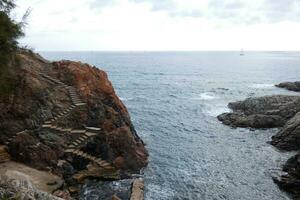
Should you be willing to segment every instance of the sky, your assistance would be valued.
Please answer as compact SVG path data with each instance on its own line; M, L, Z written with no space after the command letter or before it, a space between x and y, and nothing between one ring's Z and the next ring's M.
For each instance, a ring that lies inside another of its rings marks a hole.
M17 0L17 8L13 16L17 19L30 7L31 11L26 29L26 37L20 40L22 45L27 45L39 51L166 51L235 50L239 51L242 47L245 51L256 50L291 51L300 50L300 0Z

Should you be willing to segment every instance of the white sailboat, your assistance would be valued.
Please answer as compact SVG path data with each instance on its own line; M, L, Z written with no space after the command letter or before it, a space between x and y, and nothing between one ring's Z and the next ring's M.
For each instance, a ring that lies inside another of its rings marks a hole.
M244 56L244 51L245 50L241 49L240 56Z

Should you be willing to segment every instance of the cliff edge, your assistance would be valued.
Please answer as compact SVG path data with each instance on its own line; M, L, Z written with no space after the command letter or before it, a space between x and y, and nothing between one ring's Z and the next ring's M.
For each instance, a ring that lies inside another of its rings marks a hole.
M107 180L115 180L130 177L130 173L138 173L148 163L148 154L143 142L136 132L132 123L128 112L125 106L115 93L114 89L105 72L87 64L65 60L51 63L37 54L23 51L18 53L16 61L10 65L10 80L7 84L11 85L11 91L0 95L0 143L6 146L12 160L23 163L36 169L50 171L64 179L68 187L76 185L91 177Z

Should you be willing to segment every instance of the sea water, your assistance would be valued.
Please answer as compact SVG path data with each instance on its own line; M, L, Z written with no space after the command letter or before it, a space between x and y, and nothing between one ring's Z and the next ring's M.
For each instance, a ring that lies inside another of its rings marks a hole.
M67 59L85 62L98 67L106 71L118 95L128 108L134 125L138 133L147 145L150 154L149 165L144 171L145 183L145 200L202 199L215 200L219 199L240 200L278 200L289 199L288 195L279 189L276 184L272 181L272 177L280 172L282 165L294 152L283 153L267 143L277 131L276 129L260 130L253 131L241 128L233 129L222 124L217 120L216 116L224 112L228 112L227 104L232 101L242 100L249 97L278 94L299 94L277 88L273 85L285 81L300 81L300 52L246 52L244 56L240 56L238 52L40 52L47 58L51 60Z

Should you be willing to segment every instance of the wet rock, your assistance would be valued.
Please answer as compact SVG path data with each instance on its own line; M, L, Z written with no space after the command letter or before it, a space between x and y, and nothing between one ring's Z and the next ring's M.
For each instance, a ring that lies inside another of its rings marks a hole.
M287 173L287 174L280 176L282 177L277 178L273 178L274 182L277 183L280 188L292 194L294 199L299 199L300 197L300 154L298 153L287 161L285 165L283 167L283 171Z
M109 182L105 181L102 182L88 181L83 188L81 199L85 199L88 197L89 200L99 200L97 199L106 200L111 200L114 195L123 200L124 199L130 199L131 189L131 187L133 180L129 179L126 179L122 180Z
M283 88L284 88L291 91L300 92L300 81L295 81L297 82L284 82L277 85L276 86L276 87Z
M248 98L243 101L229 103L228 107L234 111L231 113L224 113L218 116L218 119L223 123L230 126L235 127L263 128L281 127L300 110L300 97L296 96L272 95L274 96L254 97Z

